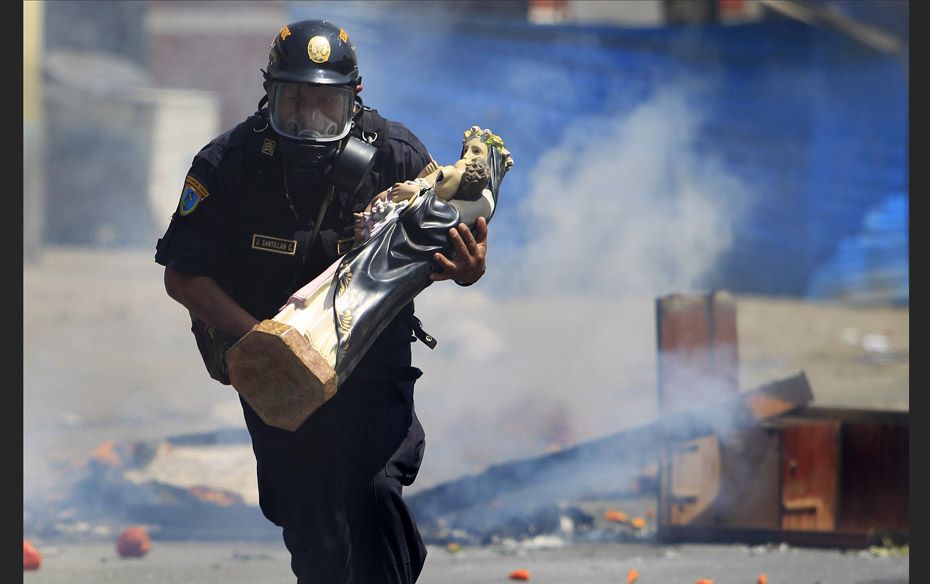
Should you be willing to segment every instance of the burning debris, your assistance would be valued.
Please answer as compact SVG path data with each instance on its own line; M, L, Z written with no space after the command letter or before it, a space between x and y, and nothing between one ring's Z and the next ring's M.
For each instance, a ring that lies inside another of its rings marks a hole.
M717 403L673 413L654 421L596 440L560 449L542 456L495 465L480 474L463 477L417 493L407 498L426 543L446 547L451 553L465 545L484 545L509 541L560 543L653 540L657 531L645 517L654 517L658 493L657 460L665 446L712 433L727 433L779 413L811 397L803 374ZM111 538L128 524L145 525L155 539L280 539L280 531L263 517L258 507L254 457L246 429L236 429L169 437L158 442L102 443L55 485L58 490L24 501L24 528L39 537L79 536L85 539ZM134 538L134 553L144 554L150 544L149 531Z
M659 489L656 473L657 461L666 446L711 434L728 435L742 428L752 427L761 420L790 411L813 398L805 374L800 374L718 402L672 413L649 423L539 457L514 461L492 466L482 473L447 482L408 497L425 541L441 545L454 541L462 544L483 545L509 538L523 540L547 534L557 535L570 542L601 542L652 539L655 533L644 518L653 513ZM604 505L605 501L620 501L634 516Z
M118 546L134 554L144 554L151 536L163 539L180 539L194 537L205 539L278 539L281 533L265 520L257 506L257 489L255 485L255 463L248 434L244 429L224 429L206 433L173 436L157 442L138 442L119 444L108 441L95 448L85 459L73 462L61 470L53 491L36 494L24 501L24 527L27 532L48 539L78 536L86 540L105 540L124 529L127 524L147 525L144 535L138 531L123 532Z

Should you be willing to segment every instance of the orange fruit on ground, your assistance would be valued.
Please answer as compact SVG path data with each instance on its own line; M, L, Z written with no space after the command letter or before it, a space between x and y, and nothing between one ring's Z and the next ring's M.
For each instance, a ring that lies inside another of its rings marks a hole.
M122 557L142 557L151 549L151 539L146 529L142 526L132 526L122 531L118 537L116 544L117 553Z
M23 554L23 570L35 570L39 568L41 563L41 556L30 540L23 540L24 547Z
M510 572L509 578L513 580L530 580L530 572L525 569L518 569Z

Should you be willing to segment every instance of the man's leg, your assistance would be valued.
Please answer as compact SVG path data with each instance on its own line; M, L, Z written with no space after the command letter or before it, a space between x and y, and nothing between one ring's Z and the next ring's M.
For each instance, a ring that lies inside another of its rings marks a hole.
M292 556L292 568L301 583L365 584L412 583L420 573L426 552L409 509L401 497L402 486L411 484L419 468L425 442L423 432L413 410L413 380L344 385L337 394L294 433L264 425L247 404L243 405L258 462L260 501L266 517L284 528L284 541Z

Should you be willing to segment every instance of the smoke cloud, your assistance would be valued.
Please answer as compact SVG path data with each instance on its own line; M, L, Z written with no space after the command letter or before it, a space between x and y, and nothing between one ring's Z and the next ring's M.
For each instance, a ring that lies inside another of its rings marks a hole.
M523 249L495 254L494 234L510 226L493 222L490 227L488 271L479 286L463 290L450 285L433 285L417 299L417 310L426 328L440 340L436 351L416 348L415 361L426 373L418 383L417 407L430 443L417 487L421 488L513 458L539 454L624 429L655 415L656 376L655 297L675 292L695 292L732 241L731 230L749 202L749 190L708 151L696 148L701 119L682 92L668 89L626 114L591 120L582 127L571 129L529 171L532 188L520 210L529 238ZM506 178L500 196L508 196Z

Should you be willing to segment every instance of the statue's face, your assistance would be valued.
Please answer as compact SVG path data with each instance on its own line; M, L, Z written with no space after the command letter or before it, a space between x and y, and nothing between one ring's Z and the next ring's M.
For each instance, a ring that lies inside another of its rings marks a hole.
M453 165L448 165L440 168L434 182L433 190L437 197L444 200L451 200L457 192L464 169L464 161L460 161Z
M488 152L488 145L476 136L465 143L464 153L462 157L466 159L474 157L479 157L487 160Z

